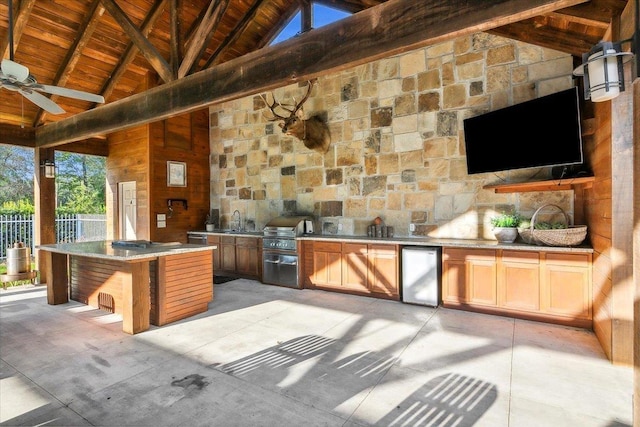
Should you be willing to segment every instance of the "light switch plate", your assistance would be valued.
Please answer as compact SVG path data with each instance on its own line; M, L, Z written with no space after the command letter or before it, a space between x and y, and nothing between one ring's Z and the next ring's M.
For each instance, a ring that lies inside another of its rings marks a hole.
M166 214L157 214L157 221L166 221Z
M157 221L157 228L166 228L166 221Z

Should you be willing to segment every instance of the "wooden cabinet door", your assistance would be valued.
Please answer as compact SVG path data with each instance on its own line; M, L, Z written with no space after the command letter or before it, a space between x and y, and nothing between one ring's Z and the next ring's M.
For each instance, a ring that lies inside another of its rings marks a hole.
M498 306L511 309L533 311L538 311L540 308L540 287L539 252L513 251L504 250L498 268Z
M464 253L457 249L443 248L442 261L442 298L444 303L450 302L455 304L468 302L466 263Z
M207 238L207 244L218 246L216 247L218 248L213 251L213 265L214 273L220 269L220 253L221 251L220 238L221 237L217 236L208 235Z
M384 294L388 296L399 297L399 279L398 246L394 245L386 245L370 244L368 248L369 274L369 288L372 293Z
M313 288L315 280L314 265L314 252L313 248L314 242L304 240L301 245L302 250L300 264L302 266L303 288Z
M468 303L473 304L495 306L497 302L497 285L496 250L460 248L443 248L443 302L449 302L455 304Z
M495 263L484 261L471 260L467 262L467 280L468 302L476 304L495 306L497 303L497 273Z
M542 280L542 293L541 310L547 313L571 318L592 319L591 302L591 254L547 253L543 257Z
M468 302L475 304L494 306L497 304L497 279L496 256L495 250L479 250L470 250L466 257L467 271L467 280Z
M236 237L236 252L235 256L236 260L236 272L241 275L253 277L258 277L259 273L258 264L259 266L258 257L258 249L257 238L249 237Z
M223 236L221 237L220 252L220 269L224 271L231 272L235 272L236 268L236 258L235 237Z
M369 272L369 267L367 253L367 244L362 244L344 243L342 249L342 286L346 289L362 292L369 292L368 280Z
M342 287L342 262L341 243L323 242L314 242L313 250L314 270L314 285L340 288Z

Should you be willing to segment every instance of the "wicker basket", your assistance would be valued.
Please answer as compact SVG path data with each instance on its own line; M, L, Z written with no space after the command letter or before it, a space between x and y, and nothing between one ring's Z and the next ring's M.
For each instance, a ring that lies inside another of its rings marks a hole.
M519 228L518 230L521 237L526 243L539 245L558 246L576 246L581 244L586 237L587 231L587 226L569 226L569 218L562 208L556 205L550 204L542 206L536 210L531 220L530 228ZM545 207L553 207L559 210L562 214L567 228L561 229L547 229L543 230L535 229L535 223L538 215Z

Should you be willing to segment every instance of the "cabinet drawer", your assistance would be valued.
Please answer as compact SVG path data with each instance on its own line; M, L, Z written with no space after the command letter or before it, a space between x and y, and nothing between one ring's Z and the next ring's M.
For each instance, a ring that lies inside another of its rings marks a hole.
M232 236L221 236L220 239L222 244L231 244L235 245L235 240L236 238Z
M370 254L384 255L395 256L398 254L398 249L397 245L377 244L370 244L368 248Z
M502 254L502 262L520 263L535 264L539 264L540 257L538 252L514 251L508 250L504 250Z
M556 253L545 253L546 264L567 266L578 267L588 267L589 263L589 254Z
M236 237L236 245L238 246L242 246L254 248L257 247L257 238L247 237Z
M469 260L492 261L496 261L496 251L489 249L479 249L457 248L444 248L443 253L443 259L448 260Z
M344 243L342 247L342 252L345 253L353 253L365 255L367 254L367 246L366 244Z
M333 242L326 242L316 241L313 246L314 250L314 251L333 252L342 252L342 243L338 242L337 243Z
M215 236L209 235L207 237L207 243L210 244L218 245L220 243L220 239L219 236Z

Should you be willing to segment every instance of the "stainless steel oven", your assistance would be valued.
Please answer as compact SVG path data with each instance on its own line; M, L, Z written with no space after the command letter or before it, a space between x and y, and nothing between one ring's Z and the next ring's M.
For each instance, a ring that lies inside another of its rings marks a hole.
M283 286L297 288L301 287L299 264L299 258L298 247L296 238L304 233L304 220L309 219L308 217L294 216L296 217L278 217L270 221L263 230L263 283Z

